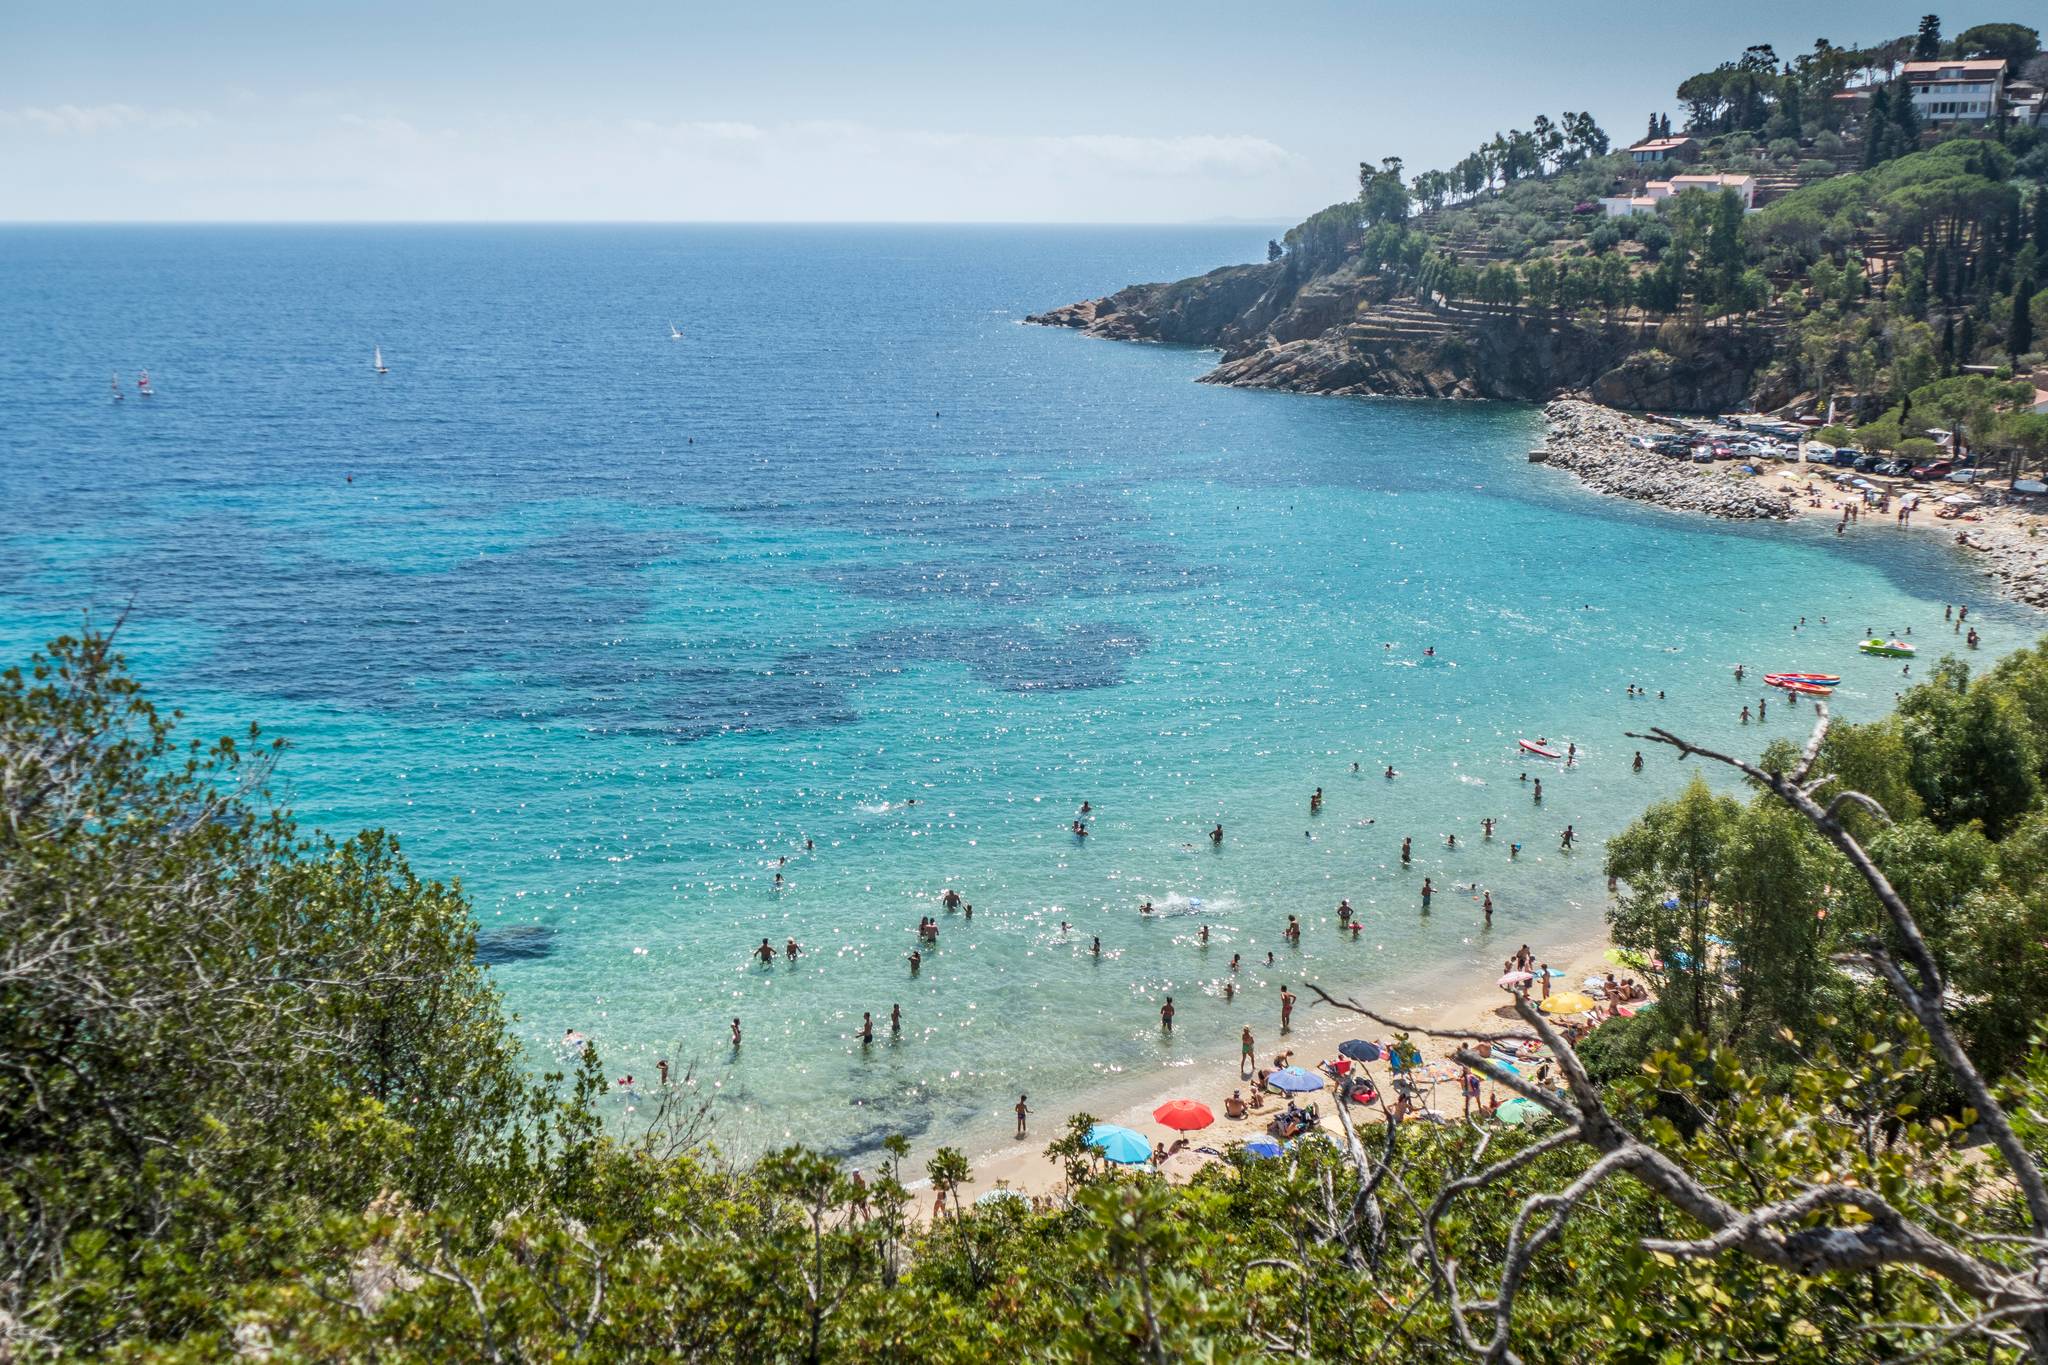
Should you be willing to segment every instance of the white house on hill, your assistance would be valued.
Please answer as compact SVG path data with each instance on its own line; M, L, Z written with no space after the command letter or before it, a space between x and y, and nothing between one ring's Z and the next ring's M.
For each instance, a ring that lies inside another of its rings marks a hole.
M2005 60L1996 58L1966 60L1910 62L1903 66L1903 77L1912 92L1914 111L1924 123L1990 120L1996 116L2004 91Z

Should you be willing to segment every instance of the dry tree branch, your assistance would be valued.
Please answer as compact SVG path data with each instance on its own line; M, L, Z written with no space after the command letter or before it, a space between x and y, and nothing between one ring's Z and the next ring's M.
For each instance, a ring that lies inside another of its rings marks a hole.
M1705 1231L1697 1237L1644 1238L1643 1249L1686 1259L1737 1254L1802 1276L1893 1267L1915 1267L1979 1305L1973 1317L1947 1294L1958 1320L1921 1329L2023 1349L2032 1360L2048 1360L2048 1181L1945 1018L1941 969L1906 902L1839 818L1851 806L1888 821L1881 804L1861 792L1841 791L1825 807L1815 798L1833 779L1812 776L1830 724L1825 704L1791 774L1771 772L1659 729L1630 735L1734 767L1795 810L1850 862L1883 906L1915 981L1880 947L1864 955L1872 968L1919 1022L2000 1156L2028 1208L2031 1237L2007 1239L2028 1249L2024 1266L1989 1260L1968 1249L1986 1240L1971 1232L1948 1239L1914 1220L1875 1190L1834 1182L1813 1185L1788 1198L1745 1209L1715 1191L1613 1114L1571 1044L1525 994L1512 993L1514 1012L1556 1059L1563 1083L1552 1091L1494 1064L1476 1045L1520 1042L1526 1034L1417 1027L1310 986L1321 1001L1391 1028L1457 1043L1452 1059L1541 1106L1565 1125L1505 1159L1482 1166L1491 1138L1482 1138L1465 1173L1445 1183L1421 1215L1420 1249L1463 1349L1493 1365L1515 1365L1511 1339L1514 1303L1537 1254L1559 1234L1572 1213L1606 1181L1625 1172ZM1460 1287L1458 1262L1439 1244L1440 1221L1460 1197L1502 1184L1546 1155L1574 1146L1589 1148L1596 1158L1567 1188L1525 1197L1514 1218L1492 1297L1469 1298ZM1855 1223L1815 1222L1816 1216L1835 1209L1856 1211ZM1364 1176L1363 1151L1346 1121L1346 1149ZM1482 1337L1473 1321L1490 1316L1492 1329Z

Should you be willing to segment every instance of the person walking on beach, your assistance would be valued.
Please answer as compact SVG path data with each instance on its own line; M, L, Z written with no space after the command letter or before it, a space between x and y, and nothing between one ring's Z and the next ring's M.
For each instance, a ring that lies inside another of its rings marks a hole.
M1241 1030L1241 1050L1240 1071L1241 1077L1249 1076L1255 1064L1255 1042L1253 1033L1248 1025Z
M1020 1093L1019 1099L1015 1106L1016 1128L1016 1137L1022 1140L1026 1135L1028 1110L1028 1095Z
M1297 997L1283 984L1281 988L1280 998L1281 1006L1281 1030L1283 1034L1291 1031L1291 1016Z
M1547 1000L1550 995L1550 970L1546 962L1539 965L1537 974L1539 978L1541 987L1541 999Z
M1169 1034L1172 1032L1175 1009L1172 996L1167 996L1160 1010L1160 1016L1162 1031Z

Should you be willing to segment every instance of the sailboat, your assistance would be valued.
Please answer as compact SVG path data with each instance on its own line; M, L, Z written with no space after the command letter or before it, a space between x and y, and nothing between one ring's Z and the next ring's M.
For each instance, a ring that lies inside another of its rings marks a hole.
M376 374L385 374L389 372L381 357L381 347L373 347L373 369Z
M672 321L670 326L671 340L679 341L684 339L684 335Z
M113 401L123 401L125 396L120 387L117 375L111 377L111 388Z
M146 398L153 396L153 391L147 369L140 371L136 387L139 396Z

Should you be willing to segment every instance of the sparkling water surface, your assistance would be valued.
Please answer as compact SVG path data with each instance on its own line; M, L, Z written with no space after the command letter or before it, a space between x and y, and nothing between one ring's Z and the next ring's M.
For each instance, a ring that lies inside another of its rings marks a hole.
M1315 980L1397 1006L1460 995L1515 949L1591 933L1604 905L1599 842L1691 771L1623 735L1653 723L1752 751L1811 719L1774 695L1768 723L1743 727L1732 664L1845 674L1838 711L1864 718L1889 707L1901 665L1853 651L1866 626L1952 648L1941 604L1967 600L1989 657L2032 640L2041 618L2001 602L1937 536L1711 522L1598 498L1525 459L1541 417L1521 406L1315 399L1194 385L1213 357L1017 325L1029 310L1258 256L1268 229L529 228L0 230L0 643L15 662L51 634L128 610L124 647L159 698L213 729L257 721L292 740L281 783L305 821L333 831L391 827L422 875L462 879L535 1065L557 1065L566 1028L590 1034L613 1075L693 1064L735 1149L801 1139L850 1154L895 1131L929 1143L1004 1135L1018 1091L1048 1117L1200 1059L1233 1057L1239 1025L1275 1032L1279 985ZM1570 770L1519 754L1517 737L1578 743ZM796 936L797 964L749 965L749 947ZM906 965L921 914L943 923L915 978ZM1366 917L1357 941L1335 930L1340 895ZM972 922L936 904L948 886L974 904ZM1068 833L1082 800L1095 806L1085 841Z

